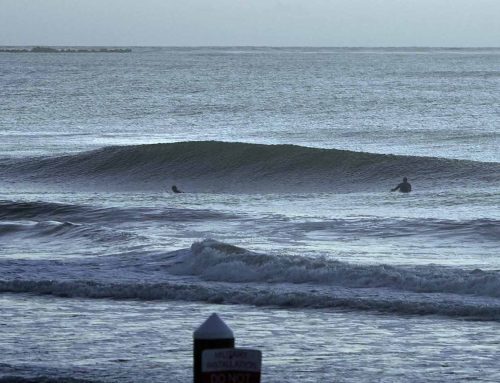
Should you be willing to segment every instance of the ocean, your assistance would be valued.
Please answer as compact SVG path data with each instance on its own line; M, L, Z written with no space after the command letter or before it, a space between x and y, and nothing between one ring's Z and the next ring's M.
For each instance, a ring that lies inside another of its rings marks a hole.
M236 345L263 351L262 382L499 382L500 348L500 48L313 48L217 47L181 48L131 47L131 53L0 53L0 382L187 382L192 380L192 332L215 311L235 333ZM405 176L412 185L412 193L390 192ZM171 193L174 184L185 193Z

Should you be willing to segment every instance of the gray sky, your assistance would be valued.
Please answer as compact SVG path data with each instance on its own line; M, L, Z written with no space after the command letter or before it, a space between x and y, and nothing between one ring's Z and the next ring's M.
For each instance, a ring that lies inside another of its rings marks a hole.
M500 46L500 0L0 0L0 45L151 45L156 46L241 45L276 46Z

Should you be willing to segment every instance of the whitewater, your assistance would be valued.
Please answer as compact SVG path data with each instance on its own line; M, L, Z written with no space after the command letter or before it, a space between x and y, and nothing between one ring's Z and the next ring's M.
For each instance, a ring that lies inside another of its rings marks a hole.
M235 332L237 346L257 348L263 352L263 382L388 382L499 381L500 333L500 137L498 49L351 48L143 48L124 54L0 53L0 356L0 382L185 382L192 379L192 331L213 312L217 312ZM414 188L410 194L389 192L406 176ZM173 194L170 186L176 185L186 193Z

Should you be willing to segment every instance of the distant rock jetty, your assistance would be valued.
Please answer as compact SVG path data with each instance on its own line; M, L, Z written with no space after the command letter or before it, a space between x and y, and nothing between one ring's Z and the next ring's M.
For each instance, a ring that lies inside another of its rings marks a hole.
M96 49L78 48L62 48L42 47L38 46L30 49L1 48L0 47L0 52L17 53L128 53L132 51L130 48L100 48Z

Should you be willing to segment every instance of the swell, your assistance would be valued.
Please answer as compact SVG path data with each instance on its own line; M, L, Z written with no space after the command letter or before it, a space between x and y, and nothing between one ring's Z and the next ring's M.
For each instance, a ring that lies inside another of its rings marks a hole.
M127 222L141 223L170 222L187 222L224 220L242 218L233 214L207 209L132 207L125 208L67 204L41 201L18 201L0 200L0 236L6 234L36 232L43 234L61 234L61 232L83 232L84 225L93 224L97 226L120 224ZM322 232L331 236L346 236L387 238L400 237L431 237L445 239L459 238L463 241L485 241L500 242L500 221L492 218L481 218L465 220L459 220L428 218L405 218L353 217L345 219L332 219L317 221L282 223L282 230L299 235L306 233Z
M299 291L291 289L279 289L251 287L237 288L191 284L159 283L107 283L91 281L63 281L43 280L29 281L16 280L12 281L0 281L0 293L31 293L66 298L116 299L153 301L158 300L168 300L202 302L218 304L243 304L259 306L271 306L287 308L316 309L327 309L338 308L354 310L373 311L398 314L427 315L438 315L479 320L500 321L500 303L487 300L465 300L446 295L434 296L430 300L428 297L412 295L392 295L372 293L362 294L354 290L346 290L338 289L329 291L319 290Z
M240 191L250 193L254 191L318 191L335 189L349 191L388 189L387 185L399 181L402 176L418 181L420 185L429 187L452 183L465 184L500 182L500 164L436 158L377 154L331 149L322 149L288 145L270 145L208 141L108 147L94 151L65 156L22 159L5 159L0 162L0 174L4 178L12 176L28 181L69 183L78 181L91 188L113 187L123 189L164 189L174 183L180 183L192 191Z
M337 219L296 223L288 225L288 231L311 232L322 232L334 237L339 235L343 236L387 238L402 237L431 237L443 239L459 239L463 242L469 240L474 242L481 241L491 241L500 243L500 220L487 218L482 218L463 220L459 220L428 218L390 218L365 217L361 218Z
M7 220L48 220L69 221L81 223L105 223L115 222L120 223L126 221L149 221L153 220L164 221L191 221L213 219L222 219L233 217L233 215L206 209L188 209L163 207L159 208L143 207L131 207L125 208L70 204L41 201L22 201L0 200L0 219Z
M138 236L133 233L114 229L105 225L104 223L121 222L126 214L117 209L96 208L89 206L55 203L39 201L30 202L26 201L0 201L0 238L10 235L10 240L39 240L43 238L51 238L59 240L70 240L74 245L78 239L84 239L99 243L122 242L126 243L130 240Z
M143 207L134 207L124 208L66 204L40 201L0 201L0 238L9 236L10 240L51 238L61 240L72 240L71 244L75 244L77 239L91 240L97 243L121 243L125 244L133 240L147 240L146 238L130 230L121 229L122 223L134 223L138 225L150 225L154 222L190 222L229 219L232 215L205 209L189 209L161 207L157 208Z
M71 246L75 244L77 240L85 239L97 243L109 244L114 242L115 246L119 242L126 244L131 240L141 238L135 233L98 226L78 224L67 221L62 222L58 221L0 221L0 238L8 235L17 239L28 240L30 239L38 241L43 238L51 238L60 240L72 240ZM64 245L69 248L69 243Z

